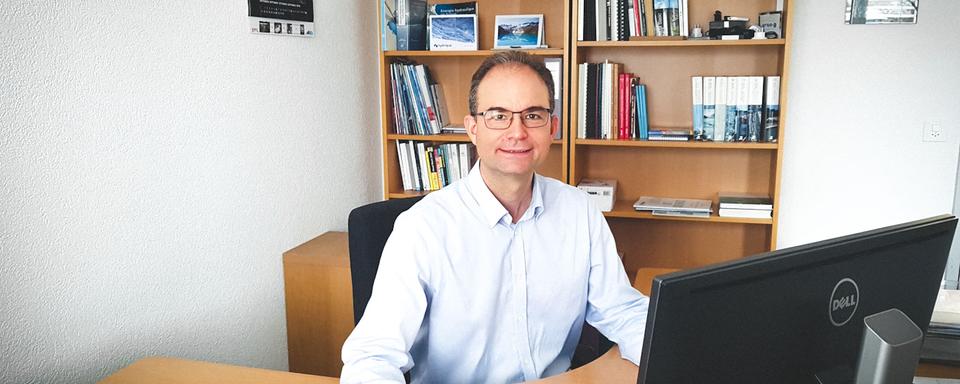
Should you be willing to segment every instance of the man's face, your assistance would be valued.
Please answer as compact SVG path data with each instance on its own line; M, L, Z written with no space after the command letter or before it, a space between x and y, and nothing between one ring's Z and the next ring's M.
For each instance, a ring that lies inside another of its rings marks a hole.
M531 177L535 168L545 160L549 151L552 139L558 127L558 120L551 115L547 124L536 128L527 128L522 121L522 113L512 115L512 121L507 129L497 130L488 127L482 116L467 116L464 120L468 135L476 147L484 175L488 177ZM549 95L545 84L533 70L525 66L517 65L496 67L488 72L477 88L477 112L481 113L491 109L501 109L508 118L512 111L520 112L533 108L549 108Z

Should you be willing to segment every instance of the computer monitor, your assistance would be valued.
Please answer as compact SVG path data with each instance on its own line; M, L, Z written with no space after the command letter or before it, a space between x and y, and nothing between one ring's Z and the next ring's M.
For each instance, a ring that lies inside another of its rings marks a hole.
M638 378L640 384L671 383L817 383L820 376L842 377L841 381L853 381L863 335L863 317L892 308L899 309L924 331L929 324L957 221L954 216L944 215L927 219L766 253L716 265L659 276L654 279Z

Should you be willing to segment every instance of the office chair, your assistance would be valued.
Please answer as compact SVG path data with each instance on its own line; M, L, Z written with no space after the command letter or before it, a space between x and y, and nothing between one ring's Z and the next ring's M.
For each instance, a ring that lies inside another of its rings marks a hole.
M393 229L394 223L398 216L423 198L421 197L395 199L368 204L354 209L350 212L348 219L348 243L353 295L354 316L355 324L359 322L372 293L372 289L382 253L386 242Z
M398 216L423 198L421 197L402 199L396 199L373 203L356 208L350 212L348 219L348 241L353 293L354 318L355 324L359 322L372 293L372 289L382 253L386 242L393 229L394 222ZM613 344L594 328L585 323L581 337L571 362L571 369L576 368L593 360L609 350Z

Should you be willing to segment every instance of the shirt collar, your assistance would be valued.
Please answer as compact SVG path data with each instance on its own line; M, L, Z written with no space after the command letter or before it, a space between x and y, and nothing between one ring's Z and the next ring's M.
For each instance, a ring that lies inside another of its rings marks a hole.
M496 198L486 185L480 173L479 164L479 160L470 171L466 180L468 189L479 206L480 214L483 221L487 226L491 228L501 221L508 225L512 223L512 219L507 210ZM534 173L532 196L530 205L519 221L523 221L534 217L539 217L543 210L543 201L542 176Z

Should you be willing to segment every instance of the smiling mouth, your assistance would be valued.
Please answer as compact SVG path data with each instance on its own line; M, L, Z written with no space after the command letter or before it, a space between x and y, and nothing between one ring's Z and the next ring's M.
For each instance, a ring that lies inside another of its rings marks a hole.
M512 154L520 154L527 153L531 151L531 149L500 149L501 151Z

